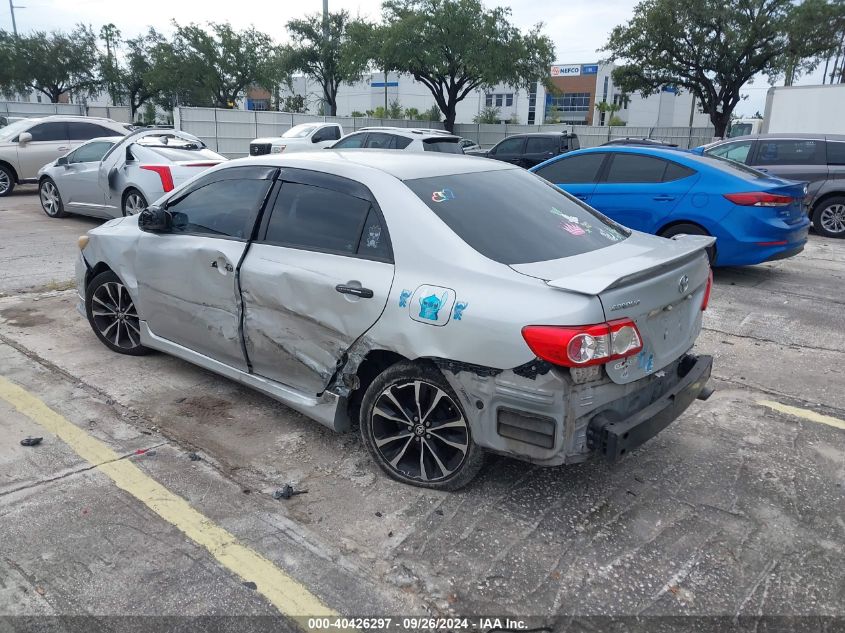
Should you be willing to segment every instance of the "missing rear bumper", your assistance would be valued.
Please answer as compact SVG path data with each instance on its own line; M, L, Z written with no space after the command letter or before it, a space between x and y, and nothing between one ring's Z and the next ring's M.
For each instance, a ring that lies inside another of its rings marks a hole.
M678 365L679 380L672 388L645 407L633 413L625 415L613 410L603 411L592 418L587 429L587 446L610 461L615 460L653 437L671 423L697 398L706 399L713 392L706 385L711 373L712 365L712 356L686 356Z

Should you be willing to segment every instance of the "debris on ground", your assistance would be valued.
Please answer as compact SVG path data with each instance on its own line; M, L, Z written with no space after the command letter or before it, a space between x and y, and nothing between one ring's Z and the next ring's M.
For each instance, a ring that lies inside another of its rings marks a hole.
M134 451L135 456L136 455L143 455L152 456L156 455L156 450L154 449L138 449Z
M43 441L43 437L33 437L29 436L19 442L23 446L35 446L39 445Z
M296 495L305 494L309 491L305 490L295 490L290 484L286 484L280 489L276 490L273 494L273 498L277 500L284 499L289 499Z
M188 452L188 458L192 461L198 461L202 460L202 458L198 453L194 452L190 452L189 454Z
M246 582L242 582L242 585L252 590L257 590L257 586L255 582L251 581L244 581Z

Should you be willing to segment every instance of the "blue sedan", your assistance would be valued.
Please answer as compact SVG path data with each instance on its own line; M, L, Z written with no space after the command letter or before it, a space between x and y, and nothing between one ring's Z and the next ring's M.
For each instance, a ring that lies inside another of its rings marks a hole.
M790 257L802 251L807 240L810 222L802 206L806 190L805 184L773 177L734 162L675 149L623 146L607 146L570 152L535 166L532 171L623 225L636 230L668 237L682 233L711 235L717 238L711 257L714 266L746 265Z

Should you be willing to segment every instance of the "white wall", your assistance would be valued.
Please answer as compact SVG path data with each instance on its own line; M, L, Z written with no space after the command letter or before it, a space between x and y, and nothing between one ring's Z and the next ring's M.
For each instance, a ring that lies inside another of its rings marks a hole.
M639 94L630 95L630 100L628 108L619 112L618 116L626 122L628 126L671 127L689 126L690 120L690 110L693 105L693 95L686 91L681 94L662 91L644 98ZM705 127L710 125L709 116L700 112L697 104L694 109L692 127Z

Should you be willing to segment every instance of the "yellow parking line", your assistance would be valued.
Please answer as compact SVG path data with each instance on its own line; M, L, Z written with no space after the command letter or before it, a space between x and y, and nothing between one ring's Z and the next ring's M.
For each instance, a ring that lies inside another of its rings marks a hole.
M117 486L136 498L165 520L179 529L190 539L207 550L225 567L246 581L255 582L257 589L283 614L295 618L338 615L301 584L254 550L240 543L237 538L195 509L185 500L146 475L134 464L51 409L43 402L20 387L0 376L0 397L49 432L57 436L79 455L109 477Z
M814 422L827 425L839 429L845 429L845 421L810 410L786 405L772 401L762 400L757 402L759 404L785 414L796 416Z

